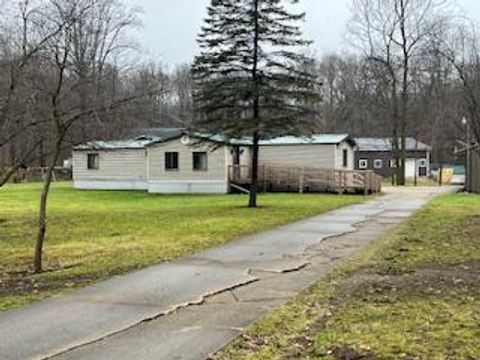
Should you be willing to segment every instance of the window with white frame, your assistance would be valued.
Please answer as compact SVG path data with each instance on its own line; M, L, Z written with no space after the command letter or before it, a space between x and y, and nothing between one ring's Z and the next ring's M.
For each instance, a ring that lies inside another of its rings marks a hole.
M368 160L366 159L360 159L358 164L360 169L367 169L368 167Z
M383 166L383 160L379 159L375 159L374 162L374 168L377 169L381 169Z
M391 168L395 168L397 167L396 162L396 160L395 159L391 159L390 162L390 166Z

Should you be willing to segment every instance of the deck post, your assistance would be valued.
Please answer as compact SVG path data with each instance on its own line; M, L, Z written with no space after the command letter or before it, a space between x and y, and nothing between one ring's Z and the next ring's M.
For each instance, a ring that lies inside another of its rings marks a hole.
M370 175L370 174L368 171L364 173L364 181L363 185L364 189L364 195L368 195L370 186L371 186Z
M263 187L264 193L267 193L267 169L266 165L263 165Z
M344 172L341 170L339 170L338 173L338 188L337 192L340 194L343 194L344 192Z
M304 190L305 174L305 169L303 166L300 170L299 181L299 193L302 194L303 194Z

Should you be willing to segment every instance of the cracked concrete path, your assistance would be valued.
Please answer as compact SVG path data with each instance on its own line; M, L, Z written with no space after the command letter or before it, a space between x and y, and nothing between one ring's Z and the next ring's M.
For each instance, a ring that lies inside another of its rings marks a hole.
M365 203L344 208L269 231L245 237L230 243L172 263L155 266L110 280L72 293L0 314L0 360L101 360L162 359L203 360L240 334L245 327L314 283L334 267L410 216L435 196L449 188L387 189L385 196L376 198Z

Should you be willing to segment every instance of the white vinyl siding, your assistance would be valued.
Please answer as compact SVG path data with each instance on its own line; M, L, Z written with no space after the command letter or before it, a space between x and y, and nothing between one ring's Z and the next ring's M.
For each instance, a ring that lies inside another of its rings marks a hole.
M310 167L327 168L332 169L336 167L336 145L271 145L260 147L259 161L260 165L285 165L305 167ZM342 164L340 158L340 169Z
M343 142L335 146L336 148L336 154L335 167L336 169L349 170L354 170L355 168L355 152L353 147L347 142ZM343 165L344 155L344 151L348 152L347 153L347 165L345 168Z
M107 181L111 180L116 181L131 180L142 181L146 181L146 150L141 149L112 150L110 151L102 150L89 151L83 150L77 150L73 152L73 180L94 180ZM88 169L88 155L93 153L98 154L98 169Z
M213 149L207 144L191 145L186 145L181 142L181 139L175 139L170 141L153 145L148 148L148 154L149 180L154 181L226 181L227 174L226 167L227 161L226 157L227 151L223 145ZM208 167L206 171L195 171L193 168L193 152L206 152L207 156ZM169 171L165 170L165 152L178 152L178 171Z

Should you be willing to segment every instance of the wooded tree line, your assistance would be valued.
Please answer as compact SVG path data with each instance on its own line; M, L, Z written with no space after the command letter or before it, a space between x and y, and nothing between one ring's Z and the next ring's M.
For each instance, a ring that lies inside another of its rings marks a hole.
M171 70L155 62L133 65L137 46L128 40L128 31L140 24L140 13L113 0L102 1L96 0L23 0L13 4L4 0L3 8L7 9L0 20L0 166L0 185L20 166L46 166L52 155L53 135L57 130L50 120L55 89L61 72L65 83L60 96L64 113L73 110L84 113L79 121L75 120L66 136L61 158L67 158L72 145L94 138L119 138L130 128L162 126L188 126L194 117L192 99L192 83L189 64L181 65ZM355 46L350 53L328 54L316 60L316 65L310 67L322 85L319 89L321 100L314 107L315 130L323 132L345 132L357 136L414 136L433 146L433 162L451 161L456 140L463 137L465 130L461 125L462 116L469 118L473 130L478 134L479 64L478 42L475 26L465 17L456 16L447 1L391 0L354 0L355 12L349 26L350 39ZM118 108L99 112L114 100L139 96ZM406 33L402 39L402 23Z
M465 140L466 129L461 119L467 118L467 126L479 136L478 102L479 98L479 63L478 40L474 23L455 9L454 2L439 0L353 0L354 15L349 25L350 39L358 54L354 56L329 55L323 58L319 65L319 74L323 83L324 102L321 107L324 130L329 131L343 131L359 136L384 136L392 138L397 164L396 182L403 185L405 170L405 141L410 135L433 146L433 162L440 163L454 160L454 149L458 140Z
M433 145L434 162L451 161L457 140L464 139L465 127L461 120L465 117L471 134L480 140L480 55L475 25L467 18L457 13L449 0L353 0L353 15L348 27L353 49L350 54L331 54L315 60L308 52L309 40L302 38L300 23L305 15L291 12L287 4L295 4L299 0L212 0L198 40L202 53L189 65L181 65L170 71L156 63L138 62L137 46L130 39L131 29L140 25L141 14L121 0L22 0L16 1L0 0L3 11L0 15L0 187L22 166L39 166L47 168L40 204L38 237L35 254L35 271L41 271L43 242L45 237L47 200L54 167L70 155L72 145L92 139L119 138L130 129L163 126L184 127L224 134L227 138L251 136L253 148L250 206L256 207L256 168L259 141L273 136L319 132L345 132L355 136L384 136L393 140L398 172L395 180L400 184L404 184L405 140L409 135Z
M191 116L190 71L187 66L179 66L172 71L168 71L158 64L136 62L138 47L129 37L131 30L140 25L140 14L136 9L127 7L119 0L23 0L18 1L4 1L0 6L5 10L0 16L0 187L22 166L47 166L54 156L57 139L61 138L62 144L56 165L61 165L61 160L69 157L72 145L96 138L117 138L130 128L158 126L172 124L180 125Z

